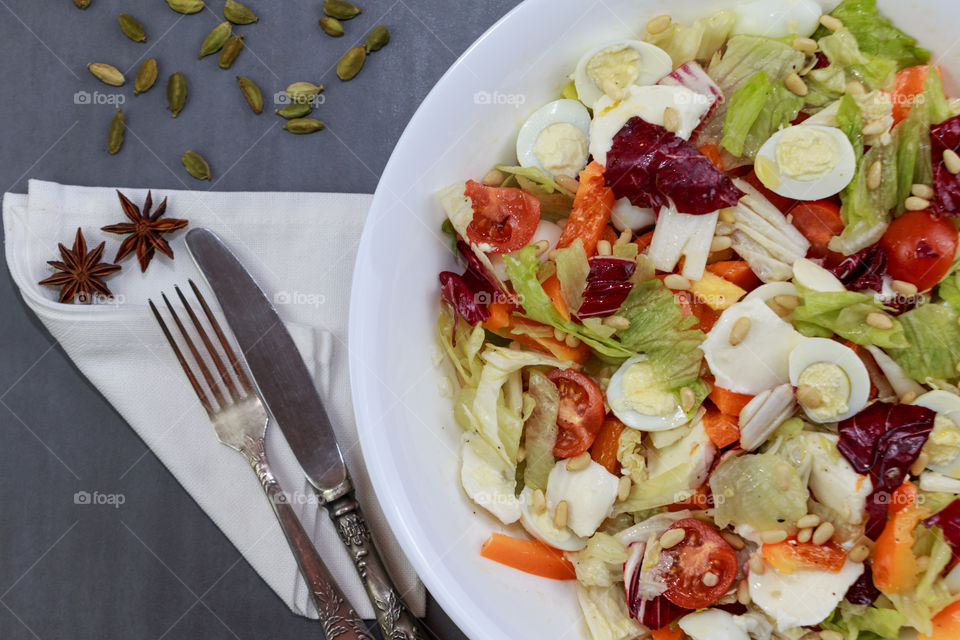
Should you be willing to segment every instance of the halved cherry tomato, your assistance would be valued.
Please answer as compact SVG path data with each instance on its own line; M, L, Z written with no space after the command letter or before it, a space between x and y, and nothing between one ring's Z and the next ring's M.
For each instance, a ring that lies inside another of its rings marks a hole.
M554 369L546 375L558 388L560 400L557 422L560 428L553 452L555 456L563 458L575 457L585 452L591 447L603 425L605 412L602 392L594 381L587 376L571 369Z
M712 526L693 518L685 518L671 525L668 529L682 529L685 533L684 539L673 547L661 550L657 572L667 585L664 596L673 603L688 609L698 609L714 603L729 589L737 574L737 558L733 549ZM704 583L703 578L708 572L716 576L717 580L711 587Z
M960 637L960 601L955 601L935 615L932 621L932 631L931 635L921 634L919 636L920 640L955 640Z
M846 559L846 553L838 546L832 542L822 545L816 545L810 542L800 543L795 538L772 544L763 544L761 550L764 559L781 573L788 574L794 573L799 569L815 569L832 573L838 573L843 569Z
M951 268L958 246L958 231L951 220L943 218L937 218L928 211L909 211L893 221L884 234L880 243L887 250L888 272L892 278L912 283L921 291L928 290L940 281Z
M822 258L826 256L829 250L828 245L831 239L843 231L844 225L840 213L840 207L830 200L818 200L820 201L800 202L790 209L791 222L811 244L807 256L813 258Z
M467 236L471 243L477 244L482 243L490 245L488 252L500 254L507 253L521 249L529 243L534 236L540 220L540 203L535 197L518 188L499 188L487 187L469 179L466 184L465 195L472 201L474 212L473 219L467 228Z

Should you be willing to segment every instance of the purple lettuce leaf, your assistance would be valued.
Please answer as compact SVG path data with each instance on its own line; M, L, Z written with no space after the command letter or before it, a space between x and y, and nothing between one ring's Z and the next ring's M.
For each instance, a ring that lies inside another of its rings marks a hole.
M590 271L587 277L587 283L583 295L583 302L576 314L581 318L610 316L617 312L634 285L630 280L636 268L636 264L633 260L603 256L596 256L589 259Z
M932 206L932 210L935 214L950 216L960 216L960 175L955 175L948 170L943 158L944 151L949 149L960 153L960 116L954 116L937 125L930 127L931 150L934 178L935 200Z
M845 258L835 266L828 268L849 290L856 291L872 290L881 293L883 286L883 278L887 270L887 257L886 250L877 243Z
M936 526L940 527L947 541L955 551L960 551L960 499L956 499L939 512L923 521L923 524L928 527Z

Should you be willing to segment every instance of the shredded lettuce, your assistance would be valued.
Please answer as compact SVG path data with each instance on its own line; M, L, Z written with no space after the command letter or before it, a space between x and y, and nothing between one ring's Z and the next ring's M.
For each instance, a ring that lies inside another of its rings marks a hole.
M736 525L744 524L760 531L782 527L784 522L794 522L807 513L807 489L797 470L780 456L769 454L749 454L724 460L712 473L709 482L714 498L716 524L722 528L732 523Z
M577 238L570 247L557 249L554 259L562 295L569 309L574 310L579 309L583 302L583 295L590 270L589 264L581 239Z
M830 14L841 20L857 39L861 51L867 54L892 59L897 66L897 70L921 64L926 64L930 58L930 51L916 46L917 40L896 27L889 18L881 14L876 5L876 0L844 0ZM822 26L813 37L818 39L831 33Z
M845 640L885 640L899 637L899 630L905 623L904 616L896 610L871 606L855 605L844 600L827 620L820 624L821 628L837 631L845 635Z
M591 586L608 587L623 581L623 565L629 556L626 546L618 538L601 532L595 534L588 540L586 548L576 554L571 558L576 570L578 580L582 585Z
M722 146L735 156L753 159L760 148L772 134L795 119L804 105L804 99L794 94L782 82L773 82L767 74L761 71L755 74L734 92L729 101L723 127Z
M607 587L590 587L577 583L577 597L588 628L594 640L632 640L646 635L646 629L631 617L627 608L623 587L619 585Z
M860 48L856 36L845 26L828 35L819 38L820 49L831 63L826 67L809 70L804 77L808 85L809 93L806 99L809 104L821 106L840 98L844 92L847 81L856 80L862 83L870 90L891 88L898 66L893 59L866 53Z
M862 132L864 124L863 113L857 102L851 94L845 94L839 101L836 116L837 125L850 141L855 151L857 165L859 165L864 153L864 137Z
M665 30L656 34L646 33L644 39L666 51L672 58L674 69L690 61L708 62L724 45L735 23L736 16L731 11L719 11L711 15L698 19L688 26L674 22Z
M497 169L509 175L508 180L515 180L518 186L538 199L541 205L541 215L554 219L568 216L572 208L574 194L560 186L555 180L538 167L524 167L504 165L495 165ZM510 186L506 181L503 186Z
M936 125L953 116L952 112L949 105L949 101L945 93L940 72L936 67L932 67L925 80L924 89L924 94L929 112L931 125Z
M443 304L438 319L438 335L439 341L450 361L455 368L462 387L476 387L478 383L483 364L479 356L484 344L485 333L480 324L472 327L467 322L456 322L453 309L449 305Z
M536 489L546 490L548 476L553 469L555 462L553 452L558 432L557 418L559 410L559 393L557 387L542 373L533 369L529 374L528 391L536 404L524 426L524 445L526 452L526 462L524 470L524 485Z
M907 118L898 126L897 142L898 186L898 201L895 206L898 215L904 211L903 201L909 196L913 184L932 184L933 173L930 149L931 145L929 132L930 126L930 110L925 103L926 99L922 100L918 98L911 108Z
M960 358L960 327L957 322L960 314L955 308L947 304L935 303L921 306L904 313L898 319L903 328L906 340L905 348L891 349L886 352L895 360L908 376L920 382L926 382L928 378L951 380L958 376L956 365Z
M830 248L849 256L879 241L890 222L890 211L898 205L898 172L897 168L898 152L896 143L885 145L875 145L866 152L858 164L856 172L851 182L841 193L841 214L845 227L841 235L832 240ZM867 185L867 175L872 165L880 161L882 169L881 186L871 190Z
M694 491L690 486L690 479L692 468L691 463L683 463L663 473L650 477L641 484L634 484L626 501L615 503L613 511L614 515L621 513L633 513L664 506L681 501L693 495Z
M804 54L796 50L789 44L782 41L760 36L738 35L729 39L725 52L720 60L710 65L709 74L718 85L725 95L730 95L757 73L763 72L775 81L783 81L789 73L800 71L805 64L806 58Z
M803 303L793 311L792 321L798 331L808 336L831 337L834 333L859 345L876 345L885 349L902 349L908 345L908 341L904 334L904 328L897 318L890 317L893 324L892 329L879 329L866 323L866 316L870 313L884 313L885 308L872 295L855 292L819 292L798 285L798 293ZM956 327L959 334L960 327Z

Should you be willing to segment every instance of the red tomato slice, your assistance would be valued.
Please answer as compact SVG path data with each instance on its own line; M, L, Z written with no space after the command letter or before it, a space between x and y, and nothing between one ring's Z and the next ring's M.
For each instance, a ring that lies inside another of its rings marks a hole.
M703 608L717 601L731 586L737 574L737 558L733 549L712 526L693 518L685 518L674 523L669 529L682 529L686 535L680 543L660 552L660 560L657 570L668 586L663 595L676 605L689 609ZM704 582L705 575L709 580Z
M540 220L540 203L535 197L518 188L499 188L487 187L469 179L466 184L465 195L472 200L474 212L473 219L467 228L467 235L470 242L476 244L483 243L491 246L488 252L501 254L513 252L526 246L533 238Z
M560 428L553 452L555 456L563 458L575 457L587 451L594 442L603 425L605 415L603 397L602 393L597 384L586 375L570 369L554 369L546 375L558 387L560 400L559 412L557 422Z
M807 256L811 258L824 258L829 252L828 246L830 239L844 231L844 225L840 213L840 207L828 199L819 201L799 202L790 209L791 222L811 244Z
M908 212L893 221L881 239L881 245L887 250L888 264L888 273L892 278L912 283L921 291L928 290L939 282L950 270L958 247L958 231L951 220L944 218L936 218L929 210Z

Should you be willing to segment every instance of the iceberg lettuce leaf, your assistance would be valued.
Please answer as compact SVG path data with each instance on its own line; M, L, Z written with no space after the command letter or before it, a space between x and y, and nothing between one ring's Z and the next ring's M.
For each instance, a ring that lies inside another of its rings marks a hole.
M791 92L780 82L773 82L767 74L761 71L755 74L734 92L729 101L723 127L722 146L735 156L753 159L760 148L771 135L794 120L804 105L804 99Z
M876 345L885 349L902 349L908 345L900 320L890 317L893 325L891 329L879 329L866 323L867 314L876 312L883 313L885 309L872 295L854 292L819 292L798 285L798 292L803 303L793 311L792 321L798 331L808 336L819 336L828 337L832 332L859 345Z
M542 373L533 369L530 373L528 385L529 394L535 402L535 407L524 425L524 446L526 453L526 464L524 470L524 485L534 489L546 490L548 476L556 463L553 451L558 433L557 417L559 410L559 393L557 387Z
M927 63L930 58L930 51L916 46L917 40L896 27L890 19L879 12L876 0L844 0L830 14L841 20L856 38L862 51L867 54L892 59L899 69ZM814 37L819 39L830 32L821 26Z
M898 319L903 328L907 344L905 348L891 349L887 352L909 377L923 383L929 378L951 380L958 376L956 365L960 358L960 327L957 323L959 314L955 308L947 304L933 303L915 308L901 315Z

